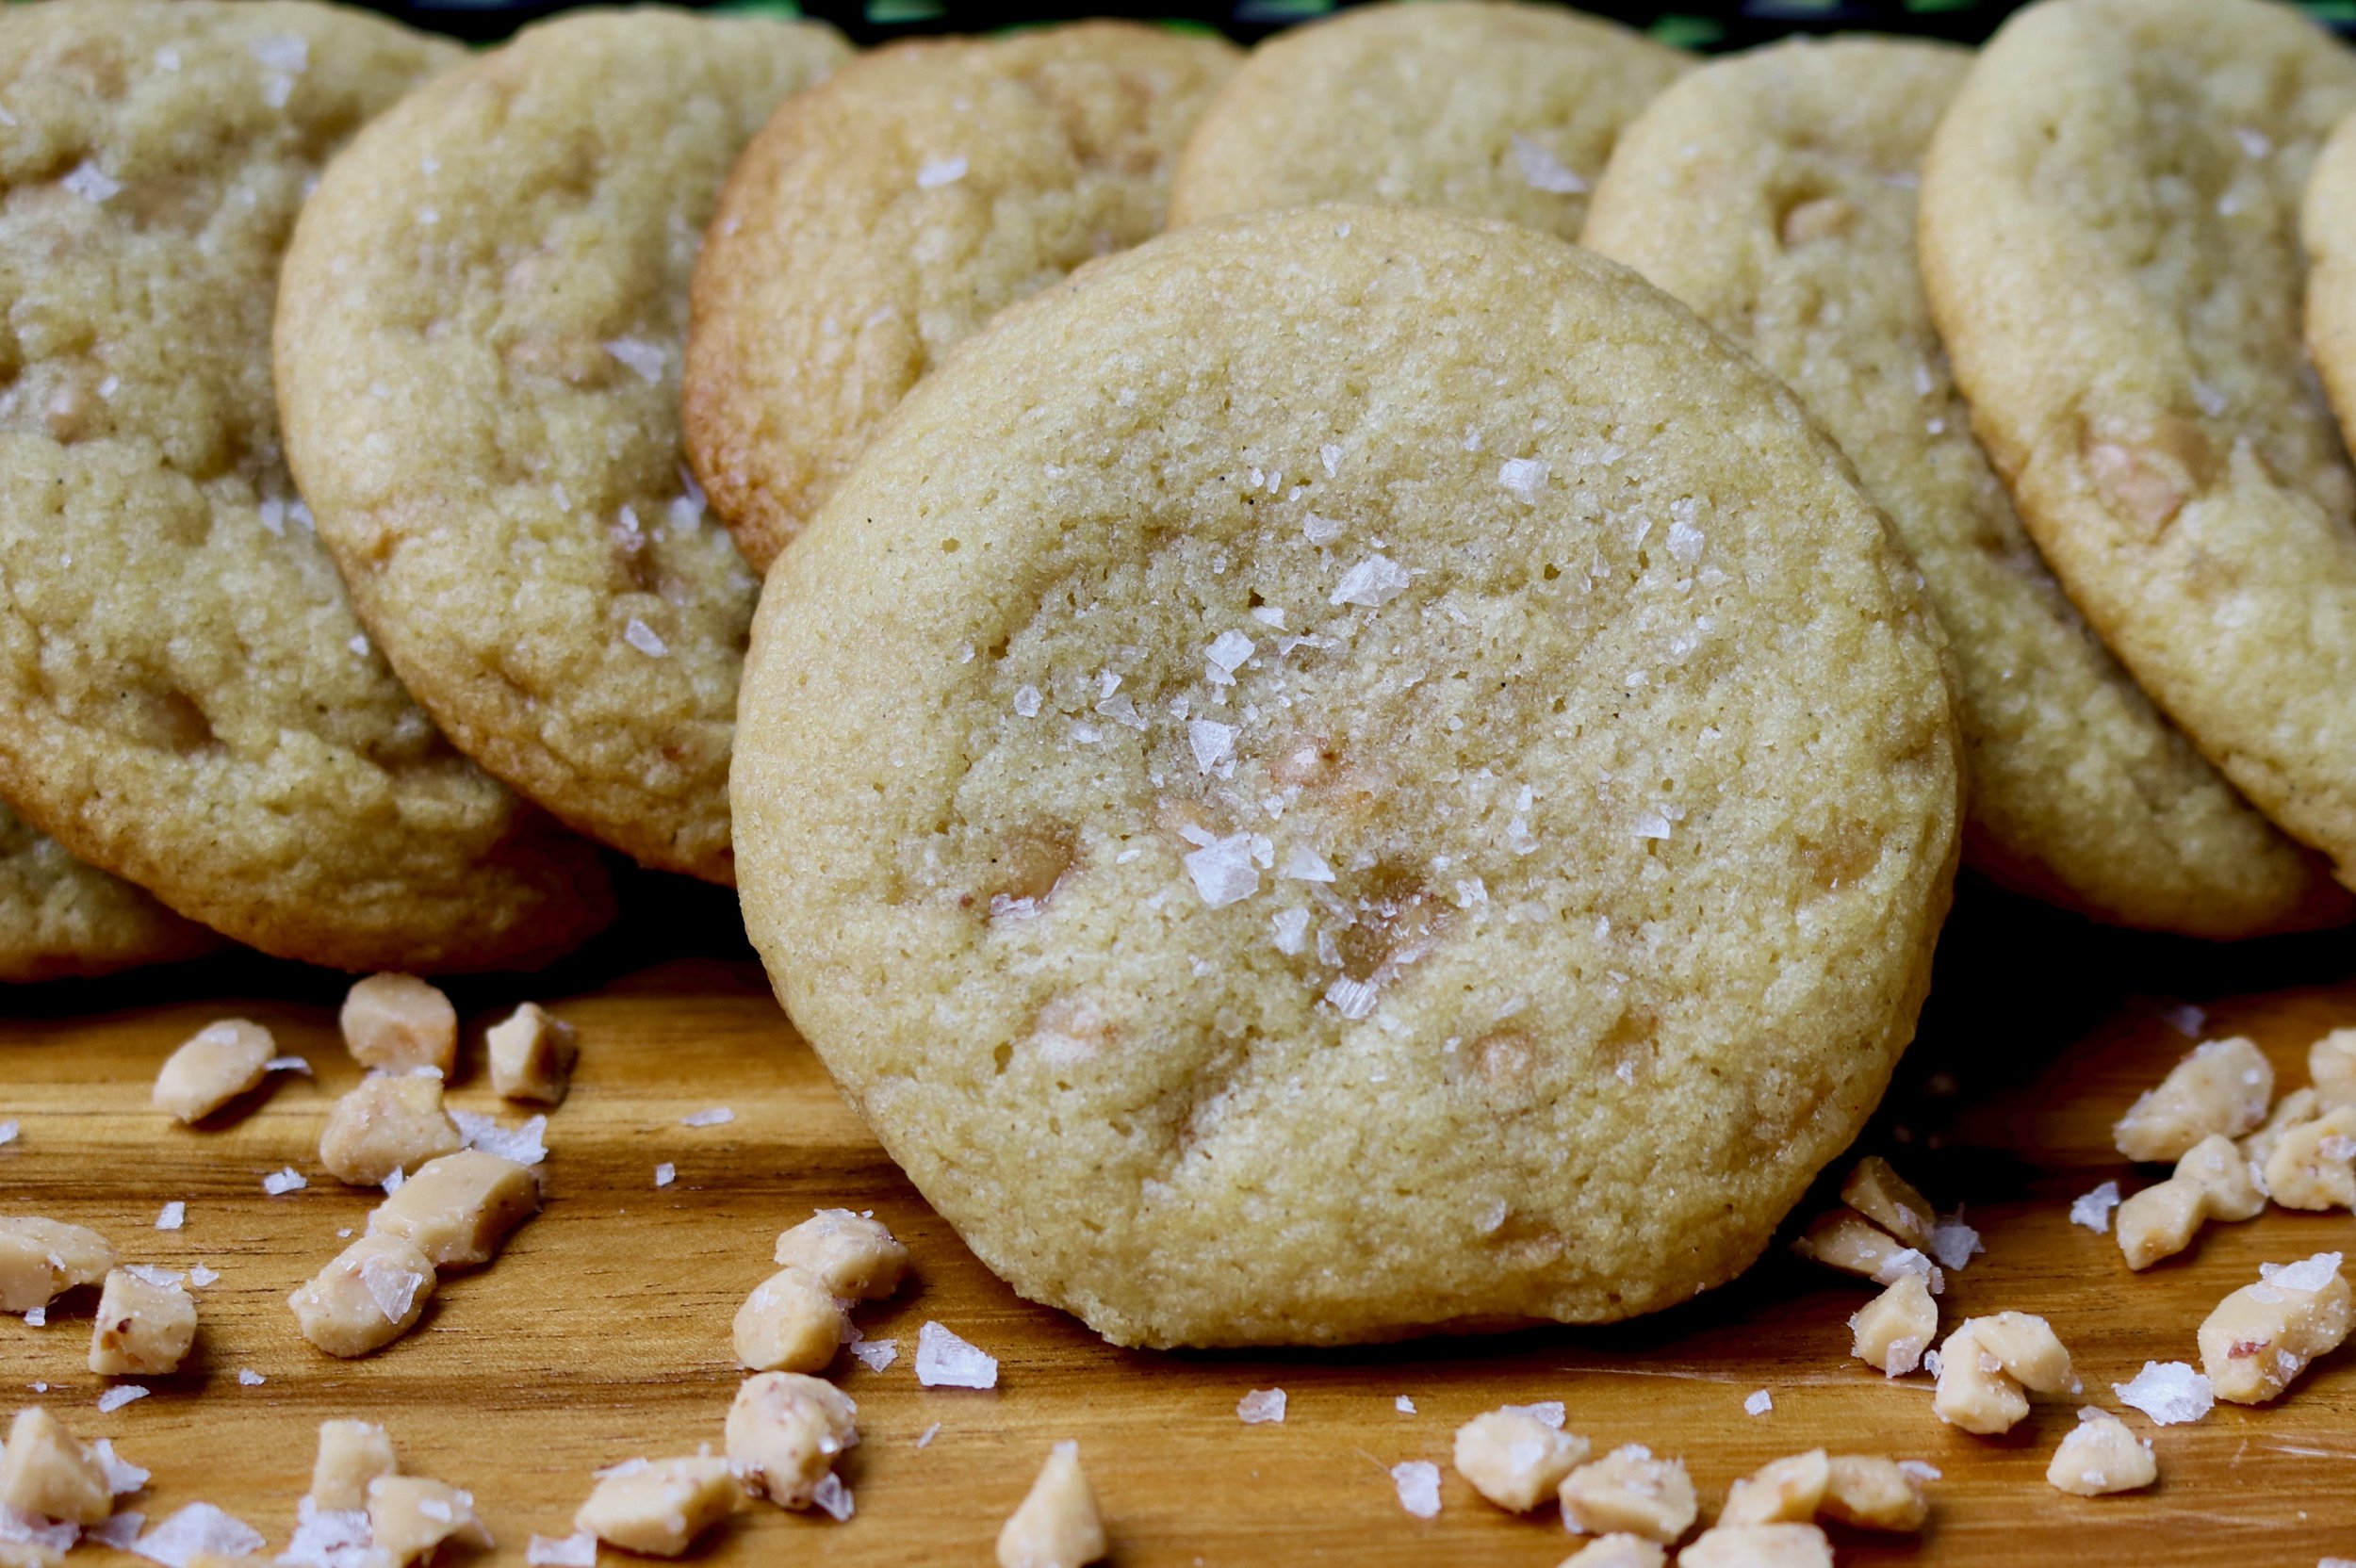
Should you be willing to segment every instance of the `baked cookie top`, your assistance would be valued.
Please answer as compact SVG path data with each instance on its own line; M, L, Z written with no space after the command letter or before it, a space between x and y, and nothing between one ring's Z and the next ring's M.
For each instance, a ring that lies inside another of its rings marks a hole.
M1003 317L919 388L767 582L750 653L732 787L746 923L794 1021L925 1196L1013 1286L1127 1344L1336 1343L1537 1319L1609 1320L1678 1302L1748 1265L1815 1171L1861 1126L1914 1022L1956 854L1957 744L1937 627L1877 513L1792 396L1635 274L1528 229L1427 209L1331 206L1177 230Z
M77 976L105 975L139 966L192 957L221 944L216 935L170 912L141 890L72 858L62 847L0 803L0 983L25 983Z
M1170 203L1172 226L1222 215L1338 201L1437 206L1504 220L1572 240L1579 232L1590 190L1623 127L1693 61L1619 24L1557 7L1481 0L1416 0L1355 8L1336 17L1279 34L1256 48L1203 115L1180 163Z
M1937 123L1969 67L1970 55L1948 45L1857 39L1788 43L1706 65L1671 87L1624 133L1595 192L1582 243L1634 268L1732 337L1794 390L1842 448L1920 566L1955 653L1968 770L1967 859L2004 881L2111 922L2226 939L2347 916L2351 906L2320 861L2278 834L2152 706L2079 617L2043 564L1972 436L1925 304L1915 257L1916 171Z
M268 342L280 255L302 199L324 160L368 118L461 53L361 12L288 0L52 0L0 19L0 350L10 383L0 421L0 790L75 855L144 886L178 910L266 951L339 967L442 969L523 962L567 947L609 917L610 896L597 858L449 748L363 633L280 457Z
M1045 287L1086 261L1136 244L1162 228L1175 155L1203 105L1239 56L1226 41L1128 23L1094 21L987 40L900 43L857 58L817 89L786 101L748 147L728 182L696 270L684 389L686 433L695 472L750 563L763 572L856 460L882 419L949 349L1004 306Z
M686 470L677 403L690 275L714 200L735 156L777 102L849 55L832 28L643 8L552 21L418 90L368 126L331 166L297 224L279 291L275 353L289 462L360 615L402 680L461 750L570 825L651 865L725 882L732 877L725 787L739 672L758 584Z
M2356 57L2292 8L2264 0L2048 0L2017 13L1977 58L1934 139L1922 176L1921 254L1929 299L1980 437L2055 575L2121 662L2227 777L2286 832L2331 856L2344 883L2356 870L2356 481L2300 349L2298 204L2321 139L2356 104Z

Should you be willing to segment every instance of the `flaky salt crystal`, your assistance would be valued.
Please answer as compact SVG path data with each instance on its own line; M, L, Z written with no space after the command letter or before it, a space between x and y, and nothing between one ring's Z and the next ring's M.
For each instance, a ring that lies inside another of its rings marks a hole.
M1378 1001L1378 988L1371 982L1352 979L1345 975L1336 977L1324 993L1323 1000L1348 1020L1360 1021L1371 1014Z
M1252 834L1240 832L1217 840L1185 856L1183 861L1204 905L1213 909L1228 906L1254 894L1259 888L1259 871L1253 861Z
M2287 1266L2261 1264L2261 1276L2264 1281L2280 1288L2309 1293L2323 1289L2340 1273L2343 1254L2326 1251Z
M85 159L62 177L61 184L72 193L93 204L102 204L120 192L122 186L104 172L93 160Z
M1209 773L1233 757L1237 727L1204 719L1192 719L1187 722L1187 738L1200 772Z
M543 1136L548 1120L545 1115L535 1115L515 1129L504 1128L489 1116L452 1108L449 1114L468 1147L527 1166L539 1165L548 1154Z
M2214 1404L2214 1388L2208 1378L2186 1364L2176 1362L2163 1364L2147 1361L2137 1376L2125 1384L2113 1384L2114 1392L2122 1402L2142 1412L2161 1426L2200 1421L2209 1413Z
M1237 1418L1245 1425L1283 1423L1285 1418L1288 1396L1283 1388L1263 1390L1252 1389L1239 1399L1236 1408Z
M1943 1473L1936 1466L1924 1462L1910 1459L1898 1462L1900 1471L1921 1481L1937 1481L1943 1478Z
M650 1462L643 1457L634 1457L594 1471L593 1478L599 1480L624 1478L644 1472L651 1467Z
M663 379L667 357L662 346L646 340L626 336L604 342L602 346L611 356L632 371L647 384L659 383Z
M1525 135L1515 134L1511 138L1511 149L1522 179L1532 189L1554 194L1578 194L1589 190L1588 183L1541 143Z
M286 1550L274 1560L283 1568L384 1568L383 1556L375 1549L367 1514L363 1510L321 1510L308 1494L298 1501L298 1524Z
M1386 556L1377 553L1349 569L1330 596L1329 602L1335 606L1348 604L1372 608L1383 605L1402 593L1410 584L1409 574Z
M137 1554L173 1568L184 1568L201 1554L240 1559L263 1550L267 1540L257 1531L215 1506L200 1502L188 1505L141 1538L130 1548Z
M1239 631L1231 629L1223 632L1207 646L1204 657L1210 664L1230 675L1251 658L1256 646L1252 639Z
M1683 563L1690 564L1698 558L1704 546L1704 535L1699 529L1681 516L1673 521L1667 536L1667 544L1671 556Z
M597 1553L597 1538L591 1532L584 1531L564 1538L553 1538L533 1534L528 1543L526 1560L531 1568L596 1568Z
M625 641L640 652L649 657L662 657L667 654L667 643L641 618L633 616L628 620L623 635Z
M308 1184L307 1180L297 1170L289 1167L263 1178L262 1185L267 1194L276 1196L306 1188Z
M811 1494L812 1504L839 1522L847 1522L853 1515L855 1509L852 1494L836 1474L830 1472L818 1482Z
M20 1132L19 1122L15 1119L0 1120L0 1147L17 1142Z
M1412 1415L1416 1414L1416 1407L1413 1397L1400 1394L1394 1400L1395 1410L1403 1414Z
M1414 1516L1428 1519L1435 1517L1441 1509L1440 1493L1440 1473L1435 1463L1423 1461L1412 1461L1394 1465L1390 1471L1401 1506Z
M1303 517L1303 534L1312 545L1324 546L1338 538L1344 531L1344 523L1310 512Z
M104 1473L111 1494L119 1496L138 1492L148 1482L151 1471L123 1460L115 1451L110 1440L103 1437L93 1441L90 1447Z
M1671 837L1674 826L1664 813L1656 808L1641 813L1632 830L1634 836L1641 839L1664 841Z
M1515 458L1500 464L1497 482L1525 503L1534 504L1546 484L1550 470L1547 463L1536 459Z
M1516 814L1509 823L1504 837L1507 847L1517 856L1526 856L1535 852L1539 844L1525 817Z
M1288 879L1316 883L1333 883L1336 877L1324 858L1304 844L1294 846L1288 855L1283 876Z
M675 1165L670 1162L661 1162L656 1165L654 1171L654 1184L658 1188L669 1186L676 1178Z
M265 1072L290 1071L309 1076L313 1074L312 1066L305 1057L296 1054L288 1054L271 1058L263 1065Z
M1328 477L1335 477L1344 450L1339 445L1328 443L1320 446L1320 460Z
M220 1273L202 1262L191 1267L188 1274L188 1282L198 1288L207 1287L216 1282L221 1277Z
M997 1386L998 1367L997 1360L932 1320L921 1325L915 1364L918 1380L923 1386L988 1389Z
M1310 914L1306 908L1294 908L1279 912L1271 918L1273 942L1280 952L1289 956L1298 954L1303 949Z
M25 1545L48 1552L61 1553L70 1549L80 1536L80 1527L71 1523L54 1523L39 1515L20 1510L11 1505L0 1504L0 1542Z
M397 1193L405 1183L406 1179L405 1173L397 1166L387 1174L380 1184L382 1190L388 1196Z
M84 1539L95 1542L117 1551L129 1552L141 1530L146 1516L141 1511L119 1511L98 1525L90 1527L84 1534Z
M1558 1430L1564 1427L1567 1413L1565 1403L1557 1399L1516 1405L1505 1405L1499 1408L1510 1413L1524 1415Z
M1013 695L1013 709L1018 716L1028 718L1036 716L1041 709L1041 694L1036 686L1026 684L1019 688Z
M363 1263L359 1271L361 1283L386 1322L398 1323L404 1317L424 1280L422 1275L401 1267L384 1258L372 1256Z
M185 1222L186 1205L185 1200L170 1200L163 1205L155 1223L155 1228L164 1231L176 1231L182 1229Z
M2119 1187L2116 1181L2106 1181L2073 1200L2070 1213L2071 1222L2085 1227L2098 1233L2106 1233L2110 1228L2112 1211L2120 1204Z
M267 1382L267 1377L250 1368L241 1368L237 1374L239 1384L249 1387L260 1386Z
M735 1112L730 1107L719 1106L691 1114L681 1119L681 1125L690 1128L702 1128L731 1123L735 1119Z
M955 155L947 157L928 158L922 163L916 176L916 184L921 188L930 189L952 184L963 178L969 171L969 159L963 155Z
M46 1307L42 1306L29 1309L23 1315L23 1320L26 1326L36 1328L46 1327Z
M185 1278L181 1273L148 1265L132 1264L122 1266L123 1272L152 1287L160 1288L178 1287Z
M308 41L300 35L268 35L253 40L249 45L249 51L254 58L270 70L291 74L301 74L308 68Z
M849 1346L850 1353L872 1371L880 1373L895 1362L898 1354L896 1339L862 1340Z
M1955 1214L1940 1218L1933 1228L1929 1243L1931 1252L1945 1268L1959 1270L1966 1266L1972 1256L1985 1250L1978 1230L1963 1222L1962 1212L1959 1208Z

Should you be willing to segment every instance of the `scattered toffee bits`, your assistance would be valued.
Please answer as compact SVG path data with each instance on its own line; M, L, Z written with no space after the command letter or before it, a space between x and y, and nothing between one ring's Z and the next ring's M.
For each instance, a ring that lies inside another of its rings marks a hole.
M357 1357L384 1348L414 1327L439 1282L435 1267L424 1252L407 1239L396 1235L369 1234L357 1239L287 1299L303 1337L321 1351L342 1358Z
M859 1442L856 1403L823 1380L794 1373L765 1372L744 1380L731 1404L725 1426L726 1454L731 1469L749 1491L789 1509L810 1508L838 1456Z
M578 1054L577 1034L572 1025L553 1016L536 1003L527 1002L486 1032L485 1041L493 1086L498 1094L511 1101L557 1105L565 1098Z
M627 1462L601 1473L597 1484L575 1515L575 1528L625 1550L651 1556L677 1557L685 1553L705 1533L733 1515L745 1504L744 1491L727 1459L698 1456Z
M1657 1458L1643 1445L1627 1445L1594 1462L1570 1471L1558 1489L1564 1526L1578 1533L1596 1534L1626 1533L1672 1545L1693 1525L1698 1513L1698 1497L1682 1461Z
M2184 1154L2170 1178L2124 1200L2115 1214L2115 1233L2129 1268L2139 1270L2188 1248L2201 1226L2210 1220L2241 1221L2257 1216L2265 1206L2267 1197L2244 1152L2227 1135L2212 1133Z
M2079 1425L2065 1437L2054 1452L2046 1473L2049 1483L2063 1493L2088 1497L2136 1490L2154 1484L2159 1473L2151 1441L2137 1438L2118 1416L2097 1408L2088 1407L2079 1410Z
M1915 1370L1937 1335L1938 1317L1936 1305L1922 1277L1910 1274L1902 1276L1874 1299L1848 1319L1854 1334L1853 1354L1893 1379Z
M2055 1396L2075 1395L2082 1390L2068 1352L2044 1318L2032 1315L2008 1312L1965 1320L1941 1345L1933 1410L1944 1422L1978 1435L1995 1435L2008 1430L2028 1413L2028 1391Z
M2139 1162L2176 1161L2211 1134L2236 1138L2264 1123L2273 1098L2273 1068L2254 1042L2243 1036L2202 1043L2177 1064L2157 1086L2141 1096L2113 1128L2119 1152Z
M0 1217L0 1312L28 1314L41 1311L58 1295L67 1290L101 1282L116 1266L116 1250L100 1233L84 1227L35 1217Z
M1095 1494L1079 1463L1077 1443L1068 1441L1055 1444L1026 1496L1002 1527L995 1547L999 1568L1075 1568L1103 1560L1109 1547Z
M107 1376L168 1374L177 1369L193 1345L198 1322L196 1305L182 1285L182 1275L139 1266L114 1269L106 1275L95 1315L89 1363L91 1371Z
M366 1067L397 1071L431 1067L447 1079L455 1070L457 1050L457 1013L446 995L429 983L409 974L380 973L352 985L339 1012L339 1028L352 1057Z
M264 1083L277 1055L273 1037L268 1028L241 1018L210 1022L176 1049L159 1071L153 1092L154 1105L188 1125L209 1117Z
M335 1102L320 1136L319 1153L322 1166L339 1180L354 1185L378 1185L397 1171L404 1173L436 1158L459 1151L466 1141L443 1106L443 1079L437 1070L372 1072Z
M1513 1512L1529 1512L1556 1494L1564 1478L1589 1456L1590 1445L1587 1438L1562 1430L1525 1410L1508 1407L1480 1414L1458 1429L1453 1444L1453 1467L1484 1499Z
M2281 1396L2315 1358L2338 1348L2348 1337L2352 1316L2350 1285L2341 1272L2342 1253L2325 1251L2288 1266L2262 1265L2260 1281L2229 1294L2201 1325L2198 1336L2203 1369L2217 1398L2243 1404L2266 1403Z

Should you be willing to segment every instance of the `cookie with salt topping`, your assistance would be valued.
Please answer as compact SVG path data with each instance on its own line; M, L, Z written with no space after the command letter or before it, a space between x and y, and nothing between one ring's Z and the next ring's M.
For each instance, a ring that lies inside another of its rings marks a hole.
M172 914L139 889L72 858L57 841L38 832L5 806L0 804L0 983L25 983L69 977L104 975L144 965L189 958L221 945L214 933Z
M747 665L732 792L746 924L794 1020L927 1199L1013 1287L1130 1345L1337 1343L1546 1320L1603 1321L1666 1307L1737 1274L1876 1102L1922 999L1959 841L1958 739L1938 629L1907 563L1838 452L1787 392L1678 304L1623 269L1525 228L1426 209L1330 206L1176 230L1004 315L915 391L767 582Z
M142 886L177 911L268 952L342 968L453 969L528 963L567 948L611 917L611 894L597 856L455 753L402 689L361 628L285 468L272 397L269 333L281 256L301 203L326 158L369 118L463 53L361 11L310 4L57 0L1 18L0 288L8 386L0 420L0 793L76 857Z
M841 36L821 24L713 18L650 7L549 22L420 90L369 125L330 168L299 220L281 281L274 351L289 462L364 622L407 687L461 750L569 825L651 865L724 882L732 877L726 782L739 669L758 583L687 473L677 410L690 273L710 212L735 156L777 103L848 57Z
M1707 64L1668 90L1624 133L1595 193L1582 241L1677 296L1792 386L1850 456L1918 564L1955 646L1970 779L1966 860L2019 888L2112 922L2219 939L2347 919L2352 906L2321 860L2275 831L2157 710L2077 614L2037 554L1973 437L1930 320L1915 259L1915 172L1933 131L1971 63L1966 51L1929 43L1855 39L1793 42Z
M2016 13L1976 58L1930 144L1921 187L1921 258L1932 310L1982 442L2054 574L2120 662L2221 773L2285 832L2330 857L2342 882L2356 883L2356 475L2301 350L2299 205L2319 146L2356 104L2356 55L2294 8L2266 0L2046 0Z
M762 572L803 526L909 387L995 311L1054 283L1086 261L1135 244L1162 228L1175 157L1203 106L1239 56L1225 41L1122 22L1090 22L997 38L902 43L860 57L815 90L789 99L753 140L728 180L695 271L683 396L687 437L695 473L748 560Z
M1181 159L1171 200L1172 225L1230 214L1339 201L1437 206L1513 221L1569 240L1578 237L1591 189L1624 126L1693 63L1692 57L1613 23L1558 7L1481 0L1394 0L1280 33L1256 48L1206 109Z

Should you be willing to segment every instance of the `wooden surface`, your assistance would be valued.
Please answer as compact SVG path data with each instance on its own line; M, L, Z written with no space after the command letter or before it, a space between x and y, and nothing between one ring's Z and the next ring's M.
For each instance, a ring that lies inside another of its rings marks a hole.
M0 1155L0 1212L40 1212L102 1229L132 1262L217 1268L191 1368L116 1413L96 1412L86 1299L56 1310L45 1330L0 1318L0 1377L155 1472L141 1506L153 1521L191 1499L214 1501L285 1544L321 1418L357 1414L387 1424L409 1468L467 1487L513 1562L532 1531L563 1535L597 1465L716 1444L731 1390L730 1314L768 1269L773 1234L818 1204L873 1208L912 1247L917 1267L897 1298L859 1314L870 1338L897 1338L902 1357L881 1375L843 1358L866 1440L843 1465L859 1505L847 1526L757 1505L699 1556L726 1562L988 1563L994 1532L1054 1440L1078 1439L1124 1564L1555 1563L1572 1548L1552 1511L1513 1519L1481 1502L1446 1464L1455 1425L1497 1402L1560 1398L1598 1448L1634 1441L1688 1460L1710 1514L1731 1480L1770 1458L1813 1446L1924 1459L1944 1471L1922 1540L1841 1539L1841 1562L2300 1564L2356 1552L2356 1348L2320 1363L2273 1409L2219 1408L2201 1425L2152 1429L2164 1479L2151 1494L2084 1501L2050 1490L2041 1472L2073 1409L2043 1403L2006 1439L1972 1439L1934 1419L1927 1378L1888 1381L1849 1357L1845 1318L1869 1292L1775 1252L1740 1283L1678 1312L1631 1325L1324 1354L1147 1354L1111 1349L1061 1315L1020 1301L979 1266L888 1164L776 1006L734 931L724 897L646 879L633 923L553 975L458 987L472 1039L492 1011L536 995L580 1025L583 1059L573 1096L549 1122L548 1203L489 1270L451 1279L413 1335L369 1360L332 1362L298 1338L283 1298L362 1224L374 1192L343 1189L319 1170L315 1144L329 1100L357 1076L333 1035L335 978L253 960L1 997L0 1108L23 1132ZM2267 1215L2207 1232L2186 1256L2132 1277L2109 1239L2069 1225L2068 1200L2107 1176L2135 1184L2107 1145L2109 1121L2187 1045L2160 1004L2204 1002L2208 1030L2254 1033L2295 1086L2307 1041L2356 1014L2348 936L2225 951L2102 932L1971 887L1948 938L1922 1037L1863 1145L1885 1150L1942 1204L1965 1201L1988 1250L1951 1281L1942 1317L2010 1308L2050 1316L2101 1403L2147 1359L2194 1361L2198 1321L2261 1264L2356 1245L2350 1216ZM259 1018L319 1069L317 1082L283 1078L220 1130L186 1131L146 1108L155 1068L187 1033L228 1012ZM997 1391L924 1390L912 1375L917 1325L931 1318L1000 1357ZM1442 1464L1444 1511L1427 1523L1400 1511L1386 1467L1415 1458ZM1284 1425L1241 1427L1235 1401L1268 1386L1291 1396ZM308 1190L270 1199L260 1179L287 1163L311 1175ZM451 1103L494 1108L472 1056ZM680 1118L725 1104L733 1123L691 1130ZM186 1200L185 1230L154 1231L157 1210ZM1764 1387L1774 1411L1746 1416L1743 1396Z

